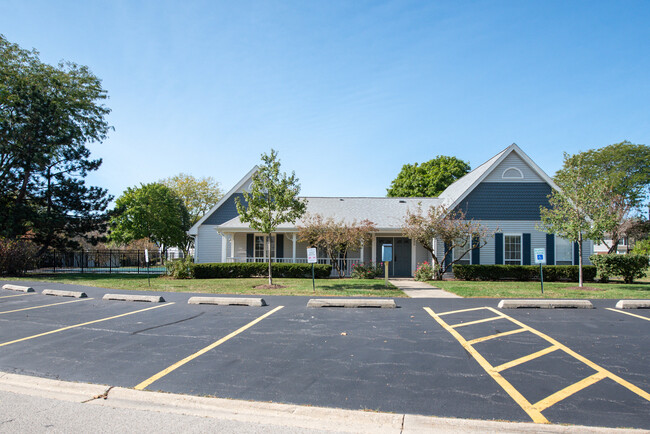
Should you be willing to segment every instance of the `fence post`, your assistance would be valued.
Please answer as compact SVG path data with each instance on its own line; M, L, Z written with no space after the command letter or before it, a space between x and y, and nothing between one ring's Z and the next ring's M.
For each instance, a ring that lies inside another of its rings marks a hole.
M54 249L53 256L53 273L56 273L56 249Z
M84 271L84 253L82 249L81 251L80 259L81 265L81 272L83 275Z
M110 248L109 250L109 274L113 273L112 272L112 252Z
M140 268L140 251L138 250L136 250L137 262L137 273L139 276Z

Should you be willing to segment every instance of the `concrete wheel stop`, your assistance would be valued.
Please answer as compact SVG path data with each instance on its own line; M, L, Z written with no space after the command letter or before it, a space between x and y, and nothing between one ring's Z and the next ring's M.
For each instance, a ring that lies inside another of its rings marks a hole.
M46 289L42 291L42 295L58 296L65 297L82 298L86 298L87 296L88 295L84 292L68 291L62 290Z
M129 294L105 294L102 299L105 300L126 301L139 302L151 302L155 303L160 302L165 302L164 298L161 296L134 295Z
M211 305L234 306L252 306L257 307L268 306L264 299L260 298L253 298L231 297L192 297L188 300L188 304L207 304Z
M650 300L620 300L616 303L615 307L619 309L650 309Z
M351 308L397 308L395 301L391 299L310 299L307 304L307 307L328 307Z
M566 308L589 309L594 309L593 304L588 300L560 300L543 299L539 300L501 300L498 305L499 309L533 308L547 309Z
M4 284L2 288L7 290L11 290L16 291L29 293L27 292L36 292L33 288L25 286L14 285L10 284Z

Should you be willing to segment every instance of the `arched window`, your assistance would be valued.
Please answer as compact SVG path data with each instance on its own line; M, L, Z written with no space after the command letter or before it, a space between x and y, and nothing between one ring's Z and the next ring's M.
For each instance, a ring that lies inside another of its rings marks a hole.
M515 167L508 167L510 168L505 169L502 175L503 180L504 179L522 179L524 178L523 174L520 169L519 169Z

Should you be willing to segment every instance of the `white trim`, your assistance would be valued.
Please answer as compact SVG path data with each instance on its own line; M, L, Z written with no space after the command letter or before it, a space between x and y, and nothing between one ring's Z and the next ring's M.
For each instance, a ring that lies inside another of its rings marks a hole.
M411 244L411 256L412 254L411 263L411 276L415 276L415 271L417 267L416 256L416 243L414 240L410 240Z
M371 262L374 264L376 264L377 257L376 256L376 241L377 235L375 234L373 234L371 246L372 249L371 254Z
M220 262L226 262L227 254L227 238L225 234L222 234L221 237L222 237L221 254Z
M229 191L193 226L189 230L187 233L190 235L194 235L198 234L198 227L218 209L228 199L235 193L242 188L258 169L258 166L256 165Z
M294 233L292 235L292 263L295 263L296 261L296 247L297 235L298 234Z
M503 264L506 265L517 265L515 264L506 264L506 262L505 241L507 236L518 236L520 239L520 256L519 265L523 265L523 233L503 233Z
M235 257L235 246L234 233L233 235L232 233L228 235L228 239L230 242L230 256L231 258Z
M516 167L512 166L505 169L502 173L502 179L524 179L524 176L520 169ZM520 175L518 176L506 176L506 172L511 171L515 171Z

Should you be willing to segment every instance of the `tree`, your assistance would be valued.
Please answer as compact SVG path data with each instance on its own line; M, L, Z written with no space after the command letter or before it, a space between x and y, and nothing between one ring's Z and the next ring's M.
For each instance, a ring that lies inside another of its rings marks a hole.
M621 239L626 236L634 224L631 217L647 204L650 184L650 147L625 141L602 148L579 153L565 158L565 163L562 169L555 176L560 178L568 171L579 165L581 169L584 182L589 185L602 180L609 189L609 197L608 212L610 221L607 230L607 236L603 236L602 240L609 249L609 253L615 253ZM604 240L608 238L612 240L609 244Z
M441 156L437 156L436 158L424 163L405 164L395 179L391 182L391 186L387 190L387 197L436 197L452 183L466 174L470 171L470 167L468 163L455 157Z
M590 177L585 165L581 158L574 158L566 154L563 169L556 174L555 180L560 190L554 190L549 197L550 208L540 207L541 224L540 229L550 233L554 233L562 237L578 244L579 255L579 287L583 286L582 260L583 244L584 238L600 241L605 233L611 226L611 212L608 208L612 195L612 190L607 185L605 179L594 179Z
M169 247L182 247L187 245L187 236L186 232L190 227L190 219L189 214L182 200L169 188L159 183L151 183L135 188L129 188L117 199L115 213L110 222L111 229L110 240L118 244L126 244L136 240L147 238L163 248L163 255Z
M467 220L463 211L449 210L443 205L429 207L425 214L420 206L413 212L408 209L402 229L405 236L418 243L430 253L436 270L436 279L441 279L445 272L455 263L462 259L473 250L482 248L495 233L473 220ZM433 239L440 239L445 245L443 258L450 258L442 264L433 246ZM452 256L453 249L458 249L462 252L454 260Z
M344 275L345 271L340 260L344 262L350 250L358 250L365 244L371 240L372 233L376 231L376 227L372 221L364 220L358 223L355 221L348 223L344 221L338 221L330 217L325 219L319 214L305 216L303 220L305 225L298 226L299 232L298 238L302 242L307 242L309 246L318 248L324 250L326 254L330 259L331 263L338 273L341 279Z
M272 234L281 223L293 223L304 214L306 207L305 199L299 199L300 186L294 172L289 176L285 173L280 173L280 162L277 158L277 151L272 149L270 155L262 154L261 158L263 163L253 175L250 192L244 191L243 196L247 206L241 203L237 196L236 205L240 220L249 224L252 229L266 234L268 250L268 271L269 285L273 285L272 281L271 258L271 245L270 241Z
M86 144L105 140L111 128L105 119L110 110L100 102L108 98L98 78L86 67L67 62L54 67L40 62L37 51L24 50L0 36L0 234L12 238L30 233L43 250L49 246L67 247L77 245L73 238L97 230L102 231L107 204L112 199L103 188L86 186L84 179L88 172L97 170L102 163L102 159L91 159Z
M204 215L222 198L223 194L218 182L212 177L203 177L198 179L191 175L182 173L162 180L159 182L166 186L176 193L176 195L182 199L190 215L190 222L192 226Z

